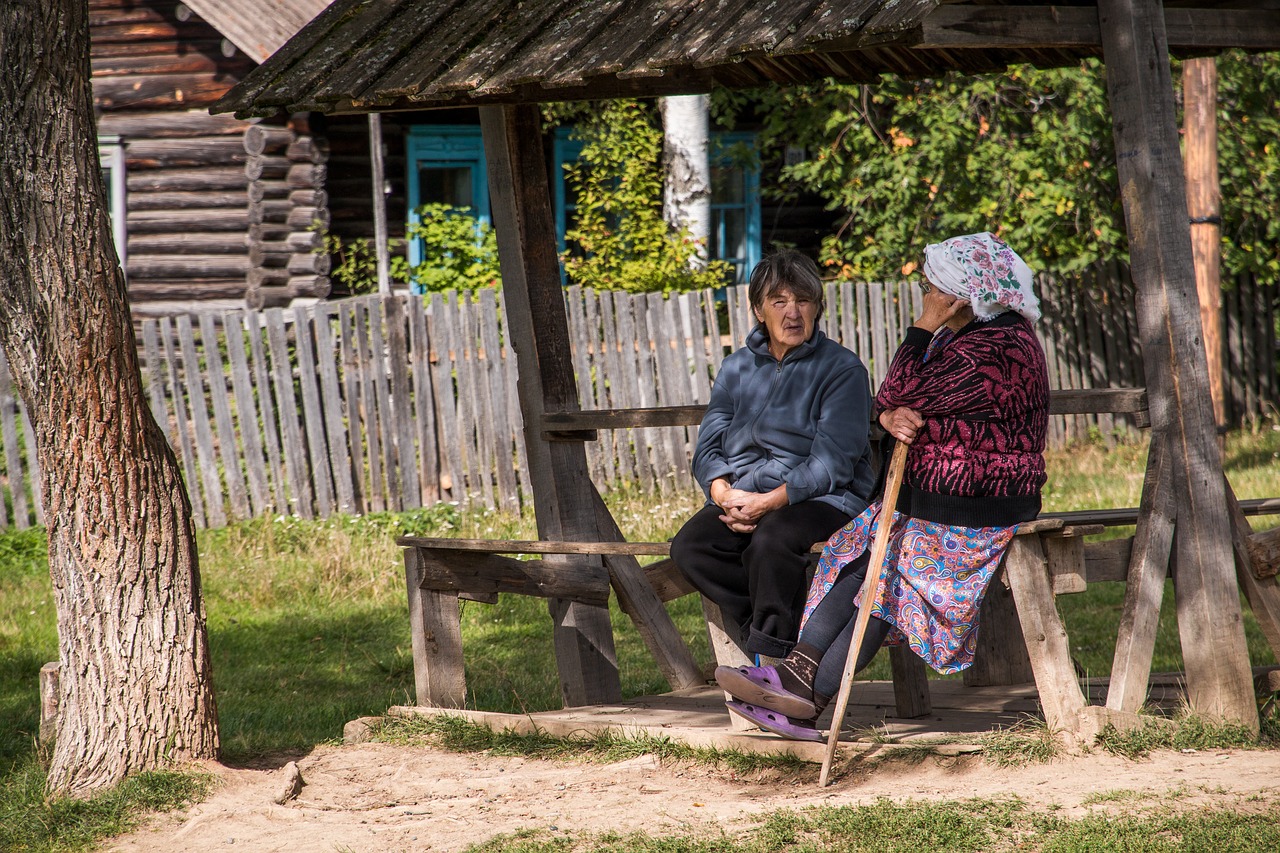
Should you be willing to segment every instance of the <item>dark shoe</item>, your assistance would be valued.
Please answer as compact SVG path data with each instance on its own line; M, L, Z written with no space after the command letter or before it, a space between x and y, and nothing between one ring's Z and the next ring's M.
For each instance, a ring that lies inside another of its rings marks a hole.
M786 716L801 719L809 719L818 716L814 702L791 692L782 687L776 668L771 666L758 667L746 666L736 667L719 666L715 672L715 678L720 687L737 699L750 704L758 705Z
M788 739L812 742L824 742L827 738L814 726L814 720L795 720L769 710L735 700L726 701L727 708L760 728Z

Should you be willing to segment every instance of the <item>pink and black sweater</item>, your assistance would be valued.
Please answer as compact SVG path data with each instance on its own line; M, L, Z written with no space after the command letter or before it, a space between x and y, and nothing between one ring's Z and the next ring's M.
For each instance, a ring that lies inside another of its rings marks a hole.
M1012 311L985 322L972 322L953 335L944 327L930 352L931 335L913 326L907 333L876 396L875 414L905 405L919 412L925 421L908 453L898 509L916 518L965 527L1009 526L1036 517L1040 508L1040 490L1046 479L1043 456L1048 418L1048 379L1044 353L1028 321Z

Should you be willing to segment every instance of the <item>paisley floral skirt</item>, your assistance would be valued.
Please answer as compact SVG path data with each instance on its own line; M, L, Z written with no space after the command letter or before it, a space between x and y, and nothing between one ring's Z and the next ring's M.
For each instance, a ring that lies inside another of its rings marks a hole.
M939 673L955 673L972 665L976 645L979 609L988 586L1015 531L1017 526L972 528L946 525L917 519L894 512L886 559L887 575L871 613L893 625L887 643L907 643L913 652ZM877 501L831 537L824 548L808 594L800 630L819 601L829 592L842 567L871 547L878 525L881 507ZM868 568L868 578L877 567ZM861 591L854 602L860 605Z

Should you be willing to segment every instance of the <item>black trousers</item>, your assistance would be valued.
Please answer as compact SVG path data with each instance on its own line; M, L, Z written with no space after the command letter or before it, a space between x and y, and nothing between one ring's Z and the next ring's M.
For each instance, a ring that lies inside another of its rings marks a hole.
M713 504L703 508L684 525L671 542L671 556L683 574L699 592L720 606L730 633L736 624L741 634L736 638L747 653L783 657L794 645L808 587L811 565L810 546L827 538L850 520L849 515L821 501L806 501L766 513L751 533L736 533L719 520L722 510Z
M843 567L832 587L811 613L799 640L805 645L797 652L807 651L821 658L811 686L816 697L833 697L839 689L858 614L854 601L867 573L871 549L870 544L863 553ZM869 664L888 636L893 625L874 616L870 616L855 666L855 673Z

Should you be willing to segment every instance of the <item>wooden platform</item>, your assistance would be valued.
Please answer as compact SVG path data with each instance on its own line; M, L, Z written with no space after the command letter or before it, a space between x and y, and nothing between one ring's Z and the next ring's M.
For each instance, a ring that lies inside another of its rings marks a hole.
M660 695L639 697L619 703L519 714L413 706L394 706L387 711L391 717L458 715L498 731L508 730L524 733L539 731L556 736L593 735L610 730L624 734L662 737L694 747L728 749L765 754L791 754L803 760L821 763L826 743L805 743L786 740L764 731L732 731L722 692L714 684ZM934 712L922 718L907 719L896 716L892 681L861 681L854 684L842 742L849 753L877 751L896 746L919 746L928 741L938 754L980 753L984 735L1030 721L1043 722L1034 683L1009 686L967 687L960 678L929 680ZM1185 678L1183 673L1157 673L1150 678L1147 709L1172 714L1185 707ZM1082 679L1080 683L1093 706L1104 704L1109 684L1107 678ZM1277 666L1253 667L1255 678L1279 670ZM829 708L819 724L829 724Z

